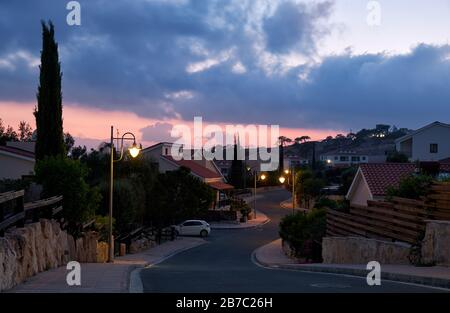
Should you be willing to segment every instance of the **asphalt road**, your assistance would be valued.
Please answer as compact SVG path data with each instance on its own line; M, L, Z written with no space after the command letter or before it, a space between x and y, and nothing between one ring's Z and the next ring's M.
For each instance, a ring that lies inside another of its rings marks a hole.
M290 196L286 191L273 191L265 194L264 198L257 199L257 207L271 218L271 222L257 228L234 230L213 230L208 239L208 243L179 254L157 265L142 271L141 276L145 292L206 293L210 292L227 293L250 293L281 292L285 293L324 292L435 292L439 290L424 287L392 282L382 281L382 286L367 286L365 278L319 273L314 273L276 269L268 269L257 266L251 259L252 251L278 238L278 223L283 216L290 213L289 210L280 208L279 203Z

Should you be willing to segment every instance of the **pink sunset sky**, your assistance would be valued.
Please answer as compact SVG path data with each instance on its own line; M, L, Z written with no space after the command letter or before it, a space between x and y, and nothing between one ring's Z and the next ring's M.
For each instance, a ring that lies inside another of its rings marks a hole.
M74 136L76 141L74 145L85 145L89 148L97 148L100 143L109 140L110 128L111 125L118 129L120 133L131 131L136 135L139 142L145 147L160 141L173 141L178 138L170 138L171 125L183 124L193 128L193 121L186 121L178 119L166 120L157 120L138 116L137 114L125 111L111 111L88 107L68 104L64 104L63 110L64 130ZM16 128L20 121L25 120L35 129L35 120L33 114L35 103L0 102L1 113L0 117L5 125L10 125ZM343 131L329 130L318 130L298 128L284 128L280 127L280 135L293 139L300 136L306 135L310 136L312 140L318 140L341 133L346 133ZM203 127L209 125L208 121L203 121ZM216 124L222 127L231 123Z

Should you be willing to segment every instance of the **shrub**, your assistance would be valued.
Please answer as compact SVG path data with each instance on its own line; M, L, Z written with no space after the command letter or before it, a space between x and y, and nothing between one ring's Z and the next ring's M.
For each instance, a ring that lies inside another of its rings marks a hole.
M320 262L322 261L321 252L321 243L326 231L326 211L323 209L313 209L306 214L299 212L293 215L288 215L281 220L279 233L281 238L289 243L290 247L297 257L306 259L307 261Z
M43 186L42 197L50 197L59 195L63 195L63 216L67 222L69 232L76 235L79 225L87 221L94 216L97 207L100 200L100 195L97 188L90 188L85 179L88 173L88 168L78 161L66 158L61 156L56 157L48 157L37 162L35 167L36 181Z
M387 199L391 199L393 197L399 197L413 199L419 199L423 196L425 196L428 192L433 179L431 176L425 175L413 175L406 177L401 180L398 187L390 187L386 190Z

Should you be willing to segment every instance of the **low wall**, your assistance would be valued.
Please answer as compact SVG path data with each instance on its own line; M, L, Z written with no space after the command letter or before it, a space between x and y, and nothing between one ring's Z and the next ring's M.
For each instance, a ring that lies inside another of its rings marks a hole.
M422 258L423 262L428 263L434 263L437 265L446 266L450 266L450 221L426 221L426 230L424 238L422 242Z
M371 261L377 261L383 264L409 264L408 258L410 251L410 245L405 243L389 242L359 237L324 237L322 243L322 251L323 263L330 264L366 264Z
M87 233L84 237L76 239L76 243L72 236L61 230L58 222L43 219L38 222L29 224L22 228L12 229L5 233L5 236L0 238L0 291L9 289L22 282L28 278L40 272L55 268L65 264L70 261L89 262L97 262L97 235L92 232Z

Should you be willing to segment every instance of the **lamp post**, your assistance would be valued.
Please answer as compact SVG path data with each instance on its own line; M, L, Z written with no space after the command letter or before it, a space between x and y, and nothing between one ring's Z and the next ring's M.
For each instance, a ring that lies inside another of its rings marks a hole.
M123 156L123 144L124 140L133 140L133 145L128 149L130 154L133 158L137 157L141 149L137 147L136 142L135 135L130 132L123 133L122 137L114 137L114 128L115 127L111 126L111 136L110 145L111 149L110 166L110 179L109 202L109 223L108 246L109 251L108 256L108 262L113 262L114 258L114 253L113 228L113 222L112 224L113 216L113 182L114 166L114 162L118 162L122 160ZM120 155L119 159L115 160L114 157L114 140L118 140L118 146L120 141Z
M292 166L291 170L286 170L284 171L287 176L288 174L288 185L289 183L289 174L292 174L292 214L296 213L295 212L295 205L296 201L295 191L295 168L293 167ZM286 180L287 179L283 176L281 176L280 175L279 180L282 185Z
M254 171L254 189L253 206L254 216L255 220L257 216L256 209L256 196L257 186L258 172L255 168ZM266 175L264 174L263 173L260 177L260 178L263 182L266 178ZM253 168L248 167L247 170L249 171Z

